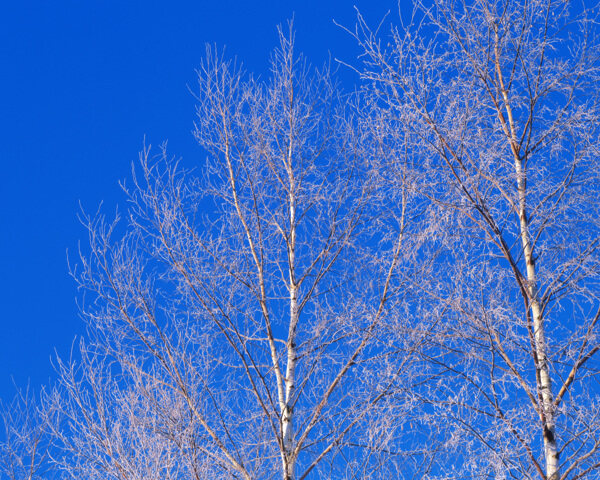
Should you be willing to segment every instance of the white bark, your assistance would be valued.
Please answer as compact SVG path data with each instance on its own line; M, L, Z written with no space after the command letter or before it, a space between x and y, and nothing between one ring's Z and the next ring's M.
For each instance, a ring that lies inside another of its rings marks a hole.
M285 403L282 413L282 424L283 450L282 455L284 471L284 480L293 480L296 460L294 453L294 406L296 385L295 383L297 355L296 344L296 332L298 324L298 287L296 277L296 187L293 165L293 115L293 86L290 86L290 133L287 156L285 160L289 184L288 208L289 234L287 240L288 257L289 307L289 323L288 336L286 344L287 354L287 363L285 381Z
M514 115L505 83L500 58L500 42L497 27L495 27L494 43L496 75L506 113L506 119L500 115L500 121L502 125L514 158L515 170L517 182L518 206L518 212L521 242L526 269L526 283L534 340L534 351L532 355L536 370L536 376L537 388L540 400L538 407L542 426L542 432L546 465L546 475L549 480L558 480L560 474L559 467L559 457L556 440L554 404L545 330L544 319L540 303L538 282L536 272L534 248L529 229L529 222L527 210L527 168L526 163L522 157L517 139Z
M529 232L529 225L526 207L526 173L523 167L523 163L518 157L515 161L519 195L519 215L522 245L526 267L530 309L531 313L535 343L534 361L536 368L536 378L541 402L539 406L541 420L543 428L543 437L546 466L546 473L548 480L558 480L560 475L559 464L559 457L556 439L554 403L549 365L547 355L548 346L546 341L544 319L541 311L536 274L534 253Z

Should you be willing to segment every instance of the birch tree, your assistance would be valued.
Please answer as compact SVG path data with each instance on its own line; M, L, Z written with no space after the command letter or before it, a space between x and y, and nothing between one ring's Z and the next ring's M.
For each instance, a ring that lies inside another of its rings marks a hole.
M414 286L432 306L430 316L438 323L437 334L423 355L440 376L438 386L425 399L437 416L438 427L430 441L444 452L437 459L430 478L539 478L547 480L593 478L600 468L600 413L598 407L598 320L600 316L598 243L600 239L598 128L600 123L598 61L599 49L596 10L579 3L547 0L517 1L476 0L472 2L450 1L417 4L411 19L392 29L391 36L383 39L360 17L353 34L365 51L362 71L366 96L391 129L403 132L406 148L422 172L421 192L430 205L425 217L431 236L419 255L432 275L423 275Z
M126 191L130 207L123 219L109 222L102 217L83 217L90 239L74 275L85 294L82 312L89 326L89 337L83 344L80 366L67 362L60 364L61 383L51 404L57 407L52 425L62 446L56 461L71 478L229 478L258 479L353 478L362 470L365 478L384 475L382 470L368 470L373 453L383 452L382 443L367 430L393 385L403 384L407 392L416 376L413 360L422 339L410 325L410 315L392 315L404 309L402 267L409 264L414 237L407 238L408 189L399 189L397 214L387 217L389 230L383 233L374 228L379 201L373 186L373 164L366 152L369 142L356 129L346 100L326 69L313 70L294 51L293 35L280 34L281 46L272 54L270 75L262 81L245 74L237 64L210 48L198 73L196 137L208 158L200 176L184 169L162 149L156 154L145 148ZM404 341L389 342L383 324L393 317L396 330L405 329Z

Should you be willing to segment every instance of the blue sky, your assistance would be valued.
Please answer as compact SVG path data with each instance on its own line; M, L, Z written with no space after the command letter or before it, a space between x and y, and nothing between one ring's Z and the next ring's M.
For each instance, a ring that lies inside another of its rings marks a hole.
M294 15L298 49L304 52L313 64L322 64L330 54L354 63L358 52L353 40L332 21L353 26L356 5L372 25L377 23L390 8L395 16L396 2L326 0L264 1L221 0L209 1L24 0L3 3L0 10L0 162L2 175L0 191L0 305L0 399L13 396L12 377L19 387L30 381L36 389L54 375L50 360L55 351L68 356L74 337L84 332L75 304L77 291L67 269L67 249L73 254L85 234L77 219L80 202L87 212L94 212L102 201L107 212L123 201L117 181L126 179L146 136L147 142L155 145L167 140L171 154L184 157L187 161L202 160L202 153L191 135L195 101L187 88L195 83L194 69L199 65L207 41L227 48L227 52L243 61L247 69L260 74L267 65L269 53L276 43L276 26ZM355 76L344 68L340 74L348 86Z

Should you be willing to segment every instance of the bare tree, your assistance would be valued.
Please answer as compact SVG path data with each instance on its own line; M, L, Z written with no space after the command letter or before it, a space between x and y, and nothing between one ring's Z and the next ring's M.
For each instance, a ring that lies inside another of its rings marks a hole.
M364 67L361 72L371 107L402 140L421 175L420 191L429 206L423 221L428 223L429 240L421 247L420 258L428 266L413 288L424 296L420 308L437 322L436 332L423 355L439 373L439 384L423 400L432 406L423 410L424 423L437 424L430 432L444 454L437 456L430 478L540 478L548 480L590 478L600 470L600 417L597 385L599 297L600 187L598 149L600 119L599 98L599 48L596 11L572 2L545 0L524 1L478 0L471 2L450 0L418 3L410 22L393 29L390 39L380 39L360 16L354 35L364 49Z
M379 412L398 410L400 397L410 410L410 399L397 388L393 404L387 401L393 385L403 385L405 394L418 376L413 359L425 336L413 326L403 287L417 236L408 236L409 184L400 185L394 197L399 208L383 216L373 179L378 175L367 152L373 140L358 134L345 99L325 69L316 72L294 53L293 35L280 35L281 46L272 54L270 78L257 81L210 48L199 72L198 111L195 135L209 157L201 178L181 169L163 148L156 158L145 148L127 193L130 206L125 221L106 222L102 217L85 218L90 244L74 274L86 296L82 310L90 329L79 367L69 362L60 365L61 384L51 403L57 409L52 424L62 447L55 460L71 478L235 478L254 479L355 478L361 470L364 478L386 475L382 469L370 470L388 451L372 429L381 427ZM402 340L391 340L389 324L406 333Z
M54 413L46 418L57 447L51 451L53 464L67 478L143 480L148 479L219 478L210 462L201 457L190 438L194 433L189 411L182 403L182 399L174 395L164 383L154 381L152 370L124 369L108 364L106 352L94 351L82 342L80 360L76 363L59 363L60 383L46 399L47 410Z
M43 478L50 478L51 466L48 455L51 444L50 437L46 428L45 414L39 410L39 406L30 390L28 389L22 391L18 391L13 400L7 404L0 402L0 423L2 427L2 437L0 437L0 480L35 480Z

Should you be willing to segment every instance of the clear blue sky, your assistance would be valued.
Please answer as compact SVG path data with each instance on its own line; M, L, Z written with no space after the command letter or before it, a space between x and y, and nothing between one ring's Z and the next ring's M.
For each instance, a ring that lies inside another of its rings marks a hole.
M57 350L62 356L68 355L74 336L84 331L75 306L76 288L67 271L66 251L74 252L85 233L77 220L78 204L93 213L101 201L109 212L122 200L117 181L126 178L146 135L147 143L158 144L168 139L170 152L189 161L203 157L191 134L195 101L186 86L194 87L194 68L199 65L206 42L226 45L228 53L241 59L249 71L264 72L270 51L276 44L276 25L295 15L298 48L315 64L322 64L331 54L351 62L356 60L357 49L352 39L333 23L333 18L344 25L353 26L356 5L371 24L377 24L388 10L397 15L396 1L356 0L243 1L239 0L156 1L146 0L21 0L4 2L0 8L0 186L0 397L13 396L11 375L19 386L30 382L36 389L54 374L49 360ZM347 69L342 76L346 83L352 82L353 75Z

